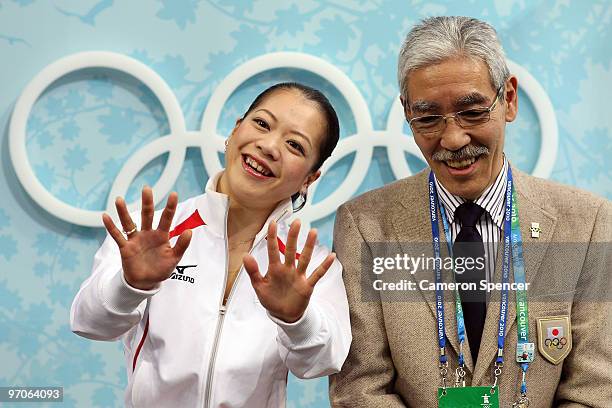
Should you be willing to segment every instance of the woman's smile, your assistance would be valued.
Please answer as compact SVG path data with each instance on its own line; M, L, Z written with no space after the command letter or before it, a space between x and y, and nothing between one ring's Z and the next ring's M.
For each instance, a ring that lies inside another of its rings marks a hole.
M242 154L242 166L245 171L250 175L260 180L266 180L274 178L275 176L271 169L265 162L250 155L246 154Z

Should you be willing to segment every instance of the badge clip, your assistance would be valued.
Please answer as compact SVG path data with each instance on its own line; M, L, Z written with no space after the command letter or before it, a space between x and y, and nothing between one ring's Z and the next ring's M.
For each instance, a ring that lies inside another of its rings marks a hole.
M542 231L538 222L532 222L530 227L531 235L532 238L539 238Z
M522 395L517 402L513 403L512 407L515 408L528 408L529 406L530 401L529 400L525 395Z

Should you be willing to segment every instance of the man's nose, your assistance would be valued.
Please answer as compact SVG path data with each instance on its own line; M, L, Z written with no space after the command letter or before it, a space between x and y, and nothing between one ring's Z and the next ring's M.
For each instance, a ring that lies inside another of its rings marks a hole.
M454 117L445 118L446 123L444 128L441 132L440 137L440 145L444 148L451 151L455 151L467 145L471 142L471 138L463 128L459 125Z

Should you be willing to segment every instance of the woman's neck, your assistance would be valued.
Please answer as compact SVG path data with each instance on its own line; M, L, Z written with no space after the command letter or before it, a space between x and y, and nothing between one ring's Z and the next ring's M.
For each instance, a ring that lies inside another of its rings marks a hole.
M245 205L237 200L233 195L227 181L227 173L224 171L219 179L215 190L226 195L229 197L229 206L227 222L227 230L228 238L233 241L244 241L253 238L260 230L275 207L267 208L268 207L255 208Z
M230 197L227 224L227 231L229 239L245 240L254 238L256 234L260 231L273 209L255 209L242 206Z

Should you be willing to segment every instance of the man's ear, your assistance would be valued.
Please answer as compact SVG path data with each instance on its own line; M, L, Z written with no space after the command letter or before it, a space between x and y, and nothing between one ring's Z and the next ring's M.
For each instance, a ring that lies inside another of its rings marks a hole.
M505 84L505 88L503 96L506 107L505 118L506 122L510 122L514 121L518 113L518 80L516 76L512 75L507 79Z
M320 176L322 171L318 170L317 171L309 175L306 179L300 191L301 192L305 192L311 184L315 182Z

